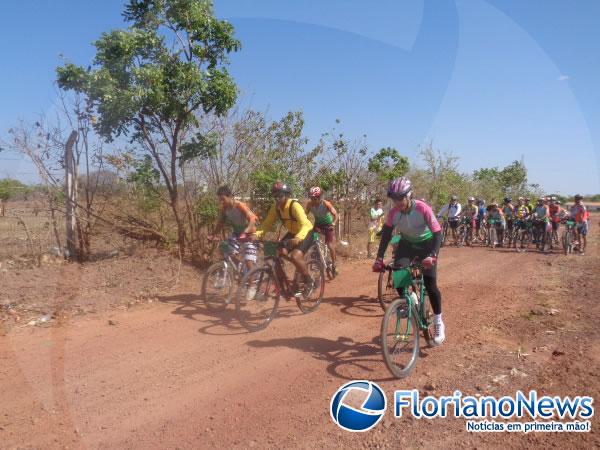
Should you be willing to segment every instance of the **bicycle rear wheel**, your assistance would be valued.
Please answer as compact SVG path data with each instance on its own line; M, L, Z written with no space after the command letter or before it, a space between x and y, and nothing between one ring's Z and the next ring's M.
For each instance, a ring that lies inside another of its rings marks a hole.
M210 266L205 273L203 278L201 296L208 310L215 312L223 311L230 302L234 289L235 282L232 270L231 271L222 260Z
M257 331L266 328L275 316L279 301L279 290L276 284L274 274L270 266L255 268L246 274L242 280L239 287L236 298L236 308L238 319L243 326L250 331Z
M313 288L306 297L304 292L302 295L296 295L296 302L299 308L304 314L309 313L317 309L321 302L324 294L325 282L325 270L321 260L311 259L306 263L308 271L314 282Z
M394 287L393 278L393 273L390 269L383 272L380 272L378 282L378 299L381 306L384 311L386 310L389 305L394 299L398 297L398 293Z
M381 341L384 361L388 369L395 378L403 378L409 375L415 367L419 349L419 330L416 318L416 312L404 298L398 298L390 304L385 313L382 321L381 330Z

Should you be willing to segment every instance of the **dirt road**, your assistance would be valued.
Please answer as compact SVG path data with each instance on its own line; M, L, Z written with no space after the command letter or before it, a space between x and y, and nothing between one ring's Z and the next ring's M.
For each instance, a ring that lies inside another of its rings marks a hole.
M589 395L600 399L599 288L598 234L594 234L586 256L518 254L501 250L446 248L442 254L439 273L448 341L440 348L424 349L412 376L405 380L390 379L377 344L382 311L372 297L376 291L376 276L370 272L368 260L345 263L340 277L326 287L326 300L316 312L303 316L292 302L283 305L280 316L264 332L248 333L238 325L233 313L210 314L197 295L198 284L183 283L176 294L161 297L158 305L76 318L48 328L17 327L0 339L0 448L283 448L400 447L419 448L553 447L582 448L600 447L597 418L592 420L592 433L466 433L464 419L393 419L391 411L374 430L359 435L341 431L330 419L328 409L332 394L348 379L376 380L390 396L394 389L405 388L446 396L459 388L464 394L514 395L516 389L533 390L550 395Z

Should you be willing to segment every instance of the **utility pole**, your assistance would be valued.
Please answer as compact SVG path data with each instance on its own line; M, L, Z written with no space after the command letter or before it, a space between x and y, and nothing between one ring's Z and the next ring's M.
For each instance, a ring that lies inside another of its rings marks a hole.
M65 258L70 259L76 255L75 230L76 229L75 212L77 197L77 181L76 176L77 170L73 154L73 146L75 145L78 135L77 131L72 131L65 145L65 153L64 157L66 174L65 175L66 214L66 245Z

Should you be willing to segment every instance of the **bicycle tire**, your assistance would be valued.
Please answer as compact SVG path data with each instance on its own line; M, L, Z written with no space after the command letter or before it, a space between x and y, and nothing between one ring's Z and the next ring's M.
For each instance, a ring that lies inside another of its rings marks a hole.
M416 364L419 351L419 329L414 308L409 308L409 304L405 298L396 298L387 309L382 320L380 337L381 341L383 358L388 369L393 376L397 378L405 378L413 371ZM407 363L401 366L394 360L394 355L398 355L402 352L402 348L397 345L409 341L413 342L413 348L406 353L410 358ZM388 348L388 337L392 338L392 349ZM394 325L393 332L390 336L389 331L389 325Z
M234 291L233 275L232 270L225 265L223 261L221 261L211 265L206 271L203 277L202 284L201 296L207 309L212 312L220 312L225 310L230 301ZM224 277L226 285L215 287L218 290L225 290L225 293L219 292L214 293L208 292L211 285L209 279L212 275L216 275L218 271L224 272L225 276Z
M258 331L267 327L272 321L276 314L280 298L279 291L277 287L274 272L269 265L261 267L257 267L246 273L239 285L236 298L236 310L239 322L249 331ZM252 314L247 307L254 303L260 311L258 314ZM272 298L272 307L267 303L270 298ZM252 294L252 286L257 286ZM261 291L264 285L264 292ZM264 305L261 309L261 304Z
M325 270L321 260L310 259L307 264L307 268L315 283L314 287L308 299L305 299L303 295L295 297L297 305L302 312L302 313L307 314L317 309L323 299L325 284Z

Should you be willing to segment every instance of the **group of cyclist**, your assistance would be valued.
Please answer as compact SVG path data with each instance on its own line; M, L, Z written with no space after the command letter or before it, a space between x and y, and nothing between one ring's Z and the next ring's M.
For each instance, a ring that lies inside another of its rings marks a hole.
M567 212L556 197L541 197L534 206L527 197L519 197L515 205L510 197L505 197L502 205L493 202L486 206L485 201L469 197L466 205L463 209L456 196L451 197L449 203L443 206L437 216L425 200L413 199L413 185L407 177L400 177L390 182L386 195L393 201L393 206L385 215L382 201L378 198L370 212L368 253L371 257L371 245L380 237L376 258L372 266L374 272L385 271L384 255L393 236L400 236L400 242L394 246L394 265L405 266L416 259L421 262L424 284L433 310L434 344L439 345L445 341L445 328L442 318L441 293L437 284L437 261L443 237L439 218L444 217L451 231L454 242L458 243L457 229L462 219L477 233L470 233L474 240L480 228L494 222L498 232L499 245L502 245L504 230L520 229L531 218L540 231L550 224L557 232L562 219L567 216L575 221L579 248L582 255L585 250L589 216L581 195L575 195L575 203ZM255 241L273 229L278 219L287 232L280 240L280 252L290 260L303 278L303 285L298 287L299 293L308 296L314 286L315 282L308 270L304 256L313 243L313 229L322 234L330 251L334 272L336 260L334 227L338 220L338 214L332 203L324 199L322 189L316 185L308 191L308 201L301 203L292 197L291 189L285 182L277 181L272 186L271 193L274 201L263 221L259 225L257 217L245 203L236 199L228 186L221 186L217 192L220 205L220 217L214 234L219 234L226 222L233 229L229 239L237 245L242 242L244 260L249 269L255 264L257 249ZM314 225L308 218L309 213L314 216Z
M505 197L502 204L493 201L487 207L484 200L471 197L467 198L467 204L463 209L456 195L451 196L449 203L445 204L437 214L437 218L447 220L454 244L458 245L458 228L460 223L464 221L474 232L469 233L469 240L466 244L471 244L481 236L482 227L494 226L497 232L497 241L491 244L503 247L505 230L512 233L527 227L529 221L533 229L533 243L545 239L546 229L550 226L553 234L557 236L561 222L570 217L575 223L575 230L577 234L577 245L581 254L584 254L587 241L587 236L589 225L589 213L583 202L583 197L578 194L574 198L574 204L568 211L561 205L561 201L554 196L539 197L534 205L529 197L519 197L514 205L511 197Z
M335 239L334 227L338 219L337 211L331 203L323 198L321 188L316 186L309 190L308 201L303 204L293 198L291 189L285 182L276 181L270 191L274 201L263 221L258 225L257 215L244 202L236 200L229 186L221 186L217 191L220 208L220 215L212 238L216 240L226 224L233 230L227 238L233 248L240 249L246 265L250 270L257 261L255 241L273 229L279 219L287 233L280 239L281 244L280 253L291 261L303 278L303 289L297 293L308 296L313 289L315 282L308 270L304 256L313 243L312 230L317 231L323 235L330 252L333 274L337 275ZM307 216L310 212L314 216L314 226Z

